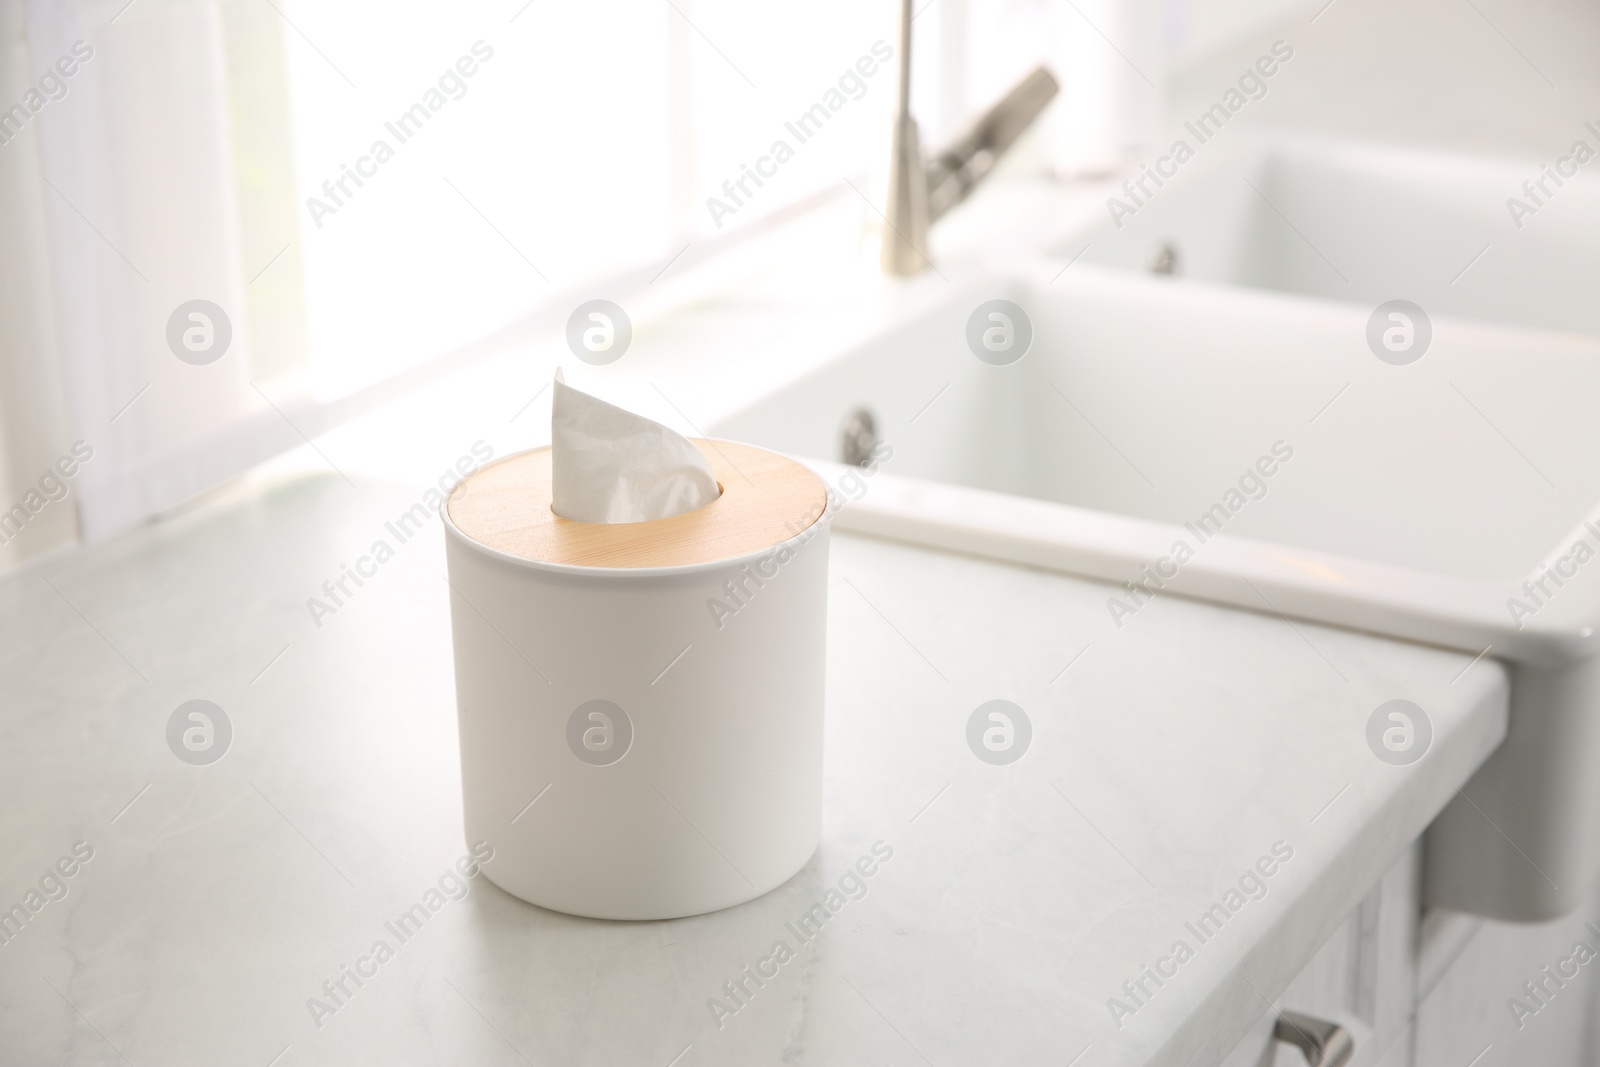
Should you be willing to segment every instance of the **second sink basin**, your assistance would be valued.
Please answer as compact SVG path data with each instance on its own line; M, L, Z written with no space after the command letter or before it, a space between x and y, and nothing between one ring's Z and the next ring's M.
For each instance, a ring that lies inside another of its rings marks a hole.
M1198 156L1161 188L1146 180L1134 213L1087 229L1062 250L1068 257L1084 249L1081 261L1143 272L1169 247L1176 255L1179 277L1364 304L1369 309L1390 299L1407 298L1432 315L1452 315L1517 326L1600 335L1600 304L1591 297L1600 267L1600 180L1572 154L1522 162L1414 153L1366 146L1293 141L1263 143L1230 152L1201 146ZM1574 130L1591 144L1597 135Z

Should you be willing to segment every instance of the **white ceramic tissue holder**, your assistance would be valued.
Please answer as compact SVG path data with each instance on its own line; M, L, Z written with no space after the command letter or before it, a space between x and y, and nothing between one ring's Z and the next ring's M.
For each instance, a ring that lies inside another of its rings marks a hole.
M797 872L815 851L820 835L828 520L826 487L811 470L776 453L729 442L694 442L713 469L721 494L705 507L653 521L604 524L568 521L553 513L550 448L514 454L479 470L456 487L444 507L457 690L466 839L492 843L496 859L483 870L499 887L533 904L585 917L638 920L681 917L733 906L773 889Z

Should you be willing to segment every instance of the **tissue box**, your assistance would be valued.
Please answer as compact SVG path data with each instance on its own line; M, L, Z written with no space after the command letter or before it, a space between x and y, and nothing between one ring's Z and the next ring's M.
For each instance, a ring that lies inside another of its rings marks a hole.
M704 508L661 520L596 525L561 519L551 509L551 453L548 447L512 455L479 470L457 486L442 508L450 586L466 837L495 848L483 872L504 890L531 903L571 914L610 919L662 919L704 913L747 901L781 884L805 865L820 841L828 512L826 485L807 468L775 453L731 442L695 441L714 469L722 494Z

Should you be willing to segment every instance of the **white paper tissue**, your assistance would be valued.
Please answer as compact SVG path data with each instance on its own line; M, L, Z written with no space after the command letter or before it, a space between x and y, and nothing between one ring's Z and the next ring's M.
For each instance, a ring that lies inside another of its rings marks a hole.
M559 370L555 378L552 411L552 508L558 516L574 521L609 524L639 522L675 516L710 504L720 495L712 469L700 451L685 438L666 427L566 385Z

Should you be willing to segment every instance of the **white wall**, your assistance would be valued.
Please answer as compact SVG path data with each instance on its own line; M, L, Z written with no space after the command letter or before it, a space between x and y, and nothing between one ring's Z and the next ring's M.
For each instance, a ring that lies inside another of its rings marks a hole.
M1258 36L1287 21L1302 16L1314 16L1329 0L1168 0L1168 41L1171 54L1171 67L1176 70L1202 60L1241 41Z

